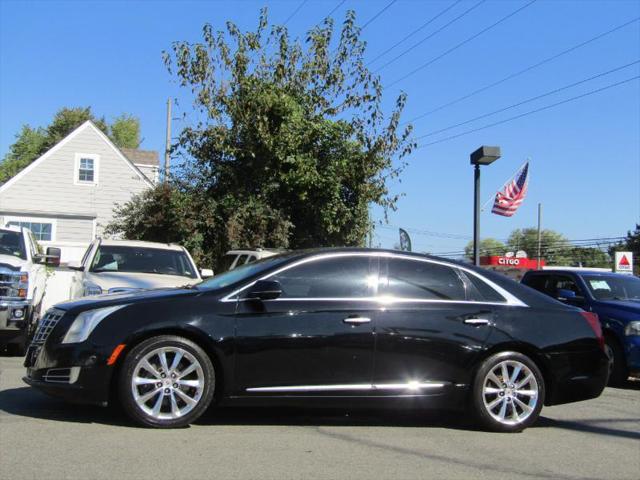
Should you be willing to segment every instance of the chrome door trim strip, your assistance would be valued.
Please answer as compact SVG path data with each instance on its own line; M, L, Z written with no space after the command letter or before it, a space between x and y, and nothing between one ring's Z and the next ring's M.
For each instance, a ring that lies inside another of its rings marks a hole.
M235 302L240 299L231 298L253 285L258 281L265 280L277 274L305 263L331 258L361 256L392 258L398 258L406 260L420 261L445 266L451 268L458 269L475 276L495 290L507 301L503 302L488 302L457 300L450 300L410 299L381 296L377 297L333 299L309 298L303 299L307 301L330 300L349 300L376 301L382 303L391 303L399 301L407 301L411 302L416 301L425 302L478 304L528 307L528 305L512 294L490 280L478 273L463 266L458 265L432 259L415 257L388 252L337 252L313 255L294 262L267 274L239 288L222 298L220 302ZM302 299L290 299L274 299L276 300L299 301Z
M388 390L401 390L418 391L423 389L438 388L443 388L446 383L432 382L409 382L405 383L368 384L348 384L326 385L283 386L263 387L246 388L246 392L319 392L342 391L365 391Z

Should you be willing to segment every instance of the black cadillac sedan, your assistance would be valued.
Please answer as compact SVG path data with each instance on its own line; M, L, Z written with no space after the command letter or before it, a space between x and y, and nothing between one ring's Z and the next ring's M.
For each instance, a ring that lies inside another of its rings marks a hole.
M543 406L596 398L607 382L608 364L596 315L565 305L502 276L464 264L416 254L366 249L328 249L288 253L243 266L191 287L95 297L60 304L46 313L27 353L25 382L46 392L73 401L104 405L118 400L134 421L150 427L180 427L195 421L210 405L341 405L351 407L393 401L393 406L459 409L470 412L488 429L506 432L519 431L535 422Z

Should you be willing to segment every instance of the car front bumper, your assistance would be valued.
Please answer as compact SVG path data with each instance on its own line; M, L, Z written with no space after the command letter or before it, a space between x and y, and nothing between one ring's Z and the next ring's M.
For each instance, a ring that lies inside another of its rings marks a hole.
M108 354L109 348L98 348L81 344L66 345L62 344L54 345L36 345L32 344L27 351L24 364L27 369L27 375L22 378L24 382L50 395L58 397L74 403L91 404L105 406L109 403L110 385L114 367L107 365Z
M14 301L0 300L0 343L14 343L24 341L31 312L31 305L29 301Z

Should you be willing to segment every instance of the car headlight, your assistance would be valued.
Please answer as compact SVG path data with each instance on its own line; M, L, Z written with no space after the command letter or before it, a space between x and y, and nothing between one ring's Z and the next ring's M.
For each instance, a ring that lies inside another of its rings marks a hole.
M628 336L636 335L640 336L640 321L631 321L625 328L625 335Z
M98 324L105 318L112 313L124 307L126 305L118 305L114 306L90 310L80 313L73 322L61 343L79 343L85 341Z
M98 295L102 294L103 292L102 288L98 285L94 283L87 281L86 280L83 284L83 296L87 296Z

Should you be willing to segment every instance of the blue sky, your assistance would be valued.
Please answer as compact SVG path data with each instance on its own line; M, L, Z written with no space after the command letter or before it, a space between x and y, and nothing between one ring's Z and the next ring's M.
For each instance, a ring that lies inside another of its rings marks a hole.
M570 240L623 235L640 220L640 81L635 80L545 111L416 150L399 182L391 185L392 193L403 193L396 212L390 212L389 224L411 228L414 250L436 252L461 250L467 240L419 234L416 230L471 236L472 225L472 173L468 154L482 144L501 146L503 157L482 172L483 201L488 200L528 157L532 158L529 195L517 214L510 219L482 213L482 235L505 239L512 229L536 225L537 202L544 204L544 226L564 233ZM57 1L37 2L0 0L0 155L4 155L22 124L45 125L61 106L91 106L95 113L111 118L126 111L141 119L144 141L141 148L163 150L166 99L180 91L162 64L161 52L176 40L198 41L205 21L220 29L226 20L232 20L244 29L254 28L260 7L268 5L272 22L284 22L302 2L298 1L110 1ZM405 118L410 119L640 16L639 1L537 1L492 29L465 44L420 71L385 90L385 104L390 108L401 89L409 94ZM415 135L423 135L520 102L640 59L640 21L628 26L535 69L415 122ZM383 85L388 85L528 3L528 0L488 0L381 71ZM455 1L399 0L363 30L370 60ZM438 140L595 90L640 75L639 63L507 111L426 138L424 142ZM308 0L288 23L291 34L303 37L306 30L340 4L340 0ZM473 6L478 0L463 0L419 33L371 65L374 70ZM390 0L346 0L333 15L341 20L346 9L355 9L361 25L381 10ZM377 228L375 240L388 248L398 241L396 229ZM375 217L382 218L382 211L373 209ZM178 114L190 109L183 103Z

